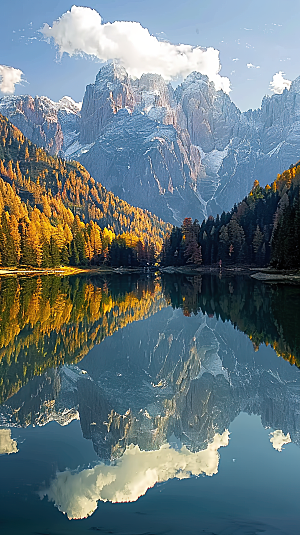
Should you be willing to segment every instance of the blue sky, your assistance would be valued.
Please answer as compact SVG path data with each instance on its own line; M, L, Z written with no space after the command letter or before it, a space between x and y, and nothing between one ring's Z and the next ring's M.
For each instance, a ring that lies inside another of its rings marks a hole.
M287 79L292 80L300 74L299 49L299 37L300 3L290 0L279 2L268 0L242 2L237 0L205 0L187 0L179 2L175 0L105 0L76 3L97 10L101 15L104 23L123 20L140 22L152 35L175 44L183 43L195 46L212 47L219 50L222 67L220 74L229 78L231 82L231 98L242 110L258 107L264 94L270 94L269 85L274 74L279 71L284 71ZM66 54L59 60L55 45L46 43L38 31L46 22L50 25L72 6L72 2L61 0L12 0L1 3L1 31L0 64L14 67L23 70L25 81L16 87L15 94L47 95L55 101L67 94L78 101L82 100L86 84L93 83L101 64L90 56L82 57L70 57ZM255 67L246 67L250 63Z

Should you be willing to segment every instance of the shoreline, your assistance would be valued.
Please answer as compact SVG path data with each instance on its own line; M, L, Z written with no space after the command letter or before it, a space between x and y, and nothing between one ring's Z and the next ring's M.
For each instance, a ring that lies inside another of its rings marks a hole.
M68 268L70 267L62 268L32 268L30 267L21 269L19 268L12 268L7 267L3 268L0 268L0 276L16 276L25 275L23 276L32 275L66 275L81 274L85 272L85 270L81 268Z
M54 275L59 276L82 275L86 274L93 275L113 273L120 274L133 274L135 273L140 274L144 273L157 272L158 268L156 267L152 269L146 268L118 268L103 266L99 266L97 267L68 267L46 268L34 268L30 267L26 268L0 267L0 276L29 276Z
M247 266L223 266L221 270L218 265L213 266L192 266L142 267L138 268L120 267L116 268L108 266L86 267L68 267L46 268L34 268L30 267L26 268L0 267L0 277L13 276L40 276L51 275L60 276L83 275L120 274L153 274L158 272L161 274L166 274L199 275L203 274L228 275L246 275L259 281L271 283L279 283L290 282L296 284L300 284L300 270L278 270L270 267L262 268L258 268Z

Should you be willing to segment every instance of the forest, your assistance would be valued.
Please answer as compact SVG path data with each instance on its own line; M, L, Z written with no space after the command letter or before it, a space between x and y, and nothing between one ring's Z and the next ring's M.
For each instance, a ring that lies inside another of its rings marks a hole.
M294 269L300 267L300 162L295 165L291 165L289 169L278 175L273 183L263 188L256 179L249 195L229 212L219 215L215 218L210 216L200 224L196 219L193 223L192 218L185 218L181 227L173 227L171 233L167 235L161 254L161 262L163 266L204 265L218 264L223 265L244 265L261 267L271 265L279 269Z
M83 166L77 162L50 156L47 152L33 144L4 117L0 115L0 266L18 266L51 267L62 265L95 265L99 264L141 266L154 264L160 252L166 233L171 230L171 226L145 210L133 207L105 189L100 183L96 183Z

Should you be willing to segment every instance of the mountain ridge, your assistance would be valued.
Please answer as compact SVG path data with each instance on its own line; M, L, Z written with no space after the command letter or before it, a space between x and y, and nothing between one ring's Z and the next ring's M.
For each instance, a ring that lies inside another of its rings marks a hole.
M293 162L299 160L300 136L300 76L292 82L290 90L285 89L281 95L264 96L260 109L241 112L226 93L215 90L214 84L205 76L195 72L189 75L175 90L159 75L144 75L134 81L116 61L102 66L94 83L87 86L80 112L75 110L53 113L53 106L48 101L48 111L43 110L45 127L37 124L39 107L47 102L26 97L6 97L0 100L0 110L10 118L21 130L27 128L30 137L37 136L37 144L48 144L51 150L68 158L79 160L97 180L130 203L140 206L177 225L187 216L198 219L229 210L249 192L256 178L264 186ZM22 107L20 102L31 103L33 99L37 110L26 124L16 109ZM51 113L55 120L51 122Z

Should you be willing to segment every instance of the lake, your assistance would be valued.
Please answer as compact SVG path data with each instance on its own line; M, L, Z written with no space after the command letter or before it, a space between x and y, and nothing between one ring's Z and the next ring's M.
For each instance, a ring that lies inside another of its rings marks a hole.
M0 529L3 534L83 535L93 533L123 535L259 535L299 534L300 448L300 288L296 286L265 284L245 276L196 275L113 275L93 276L0 278Z

